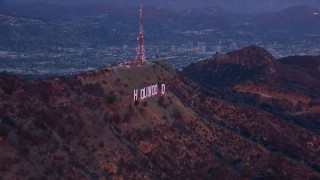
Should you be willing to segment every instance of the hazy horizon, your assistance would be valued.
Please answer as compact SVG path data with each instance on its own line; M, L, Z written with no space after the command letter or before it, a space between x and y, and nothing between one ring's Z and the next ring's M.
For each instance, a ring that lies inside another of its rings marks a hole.
M143 5L149 5L178 10L202 7L215 6L221 7L228 11L237 12L256 13L276 11L290 7L300 5L305 5L319 9L320 7L320 0L308 0L304 1L298 0L240 0L193 0L151 0L147 1L145 0ZM21 4L33 2L38 2L54 4L69 5L87 4L96 3L113 3L119 6L138 6L139 1L135 2L131 0L69 0L9 0L0 0L0 4L13 4L17 3Z

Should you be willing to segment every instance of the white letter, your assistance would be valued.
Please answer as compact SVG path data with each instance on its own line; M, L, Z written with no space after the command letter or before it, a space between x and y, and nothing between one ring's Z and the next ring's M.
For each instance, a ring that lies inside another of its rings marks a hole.
M154 96L154 86L152 84L151 89L151 95Z
M136 90L138 89L134 90L134 101L138 100L138 90Z
M161 94L164 95L166 91L166 89L165 84L162 84L161 87Z
M153 94L155 97L158 93L158 85L154 85L153 88Z
M145 92L145 88L144 88L140 90L140 99L143 100L146 98Z
M147 96L150 97L152 96L152 86L149 86L147 89Z

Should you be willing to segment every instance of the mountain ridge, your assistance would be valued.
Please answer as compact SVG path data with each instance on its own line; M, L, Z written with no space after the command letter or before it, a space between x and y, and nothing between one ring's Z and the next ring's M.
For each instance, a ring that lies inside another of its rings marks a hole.
M305 26L312 27L314 33L319 33L318 29L313 27L319 27L320 16L319 9L313 7L305 6L299 5L301 6L296 6L272 13L259 15L257 18L257 22L261 24L263 24L267 27L277 27L280 29L289 29L291 28L295 30L293 31L301 32L306 31Z
M298 0L292 0L288 1L284 0L280 1L271 0L267 1L266 0L262 1L258 1L250 0L243 1L233 0L216 1L208 0L195 1L193 0L178 1L166 0L165 1L154 0L150 1L143 2L148 5L153 4L160 7L175 9L187 9L195 7L201 7L213 5L217 5L228 9L233 11L244 12L242 11L251 12L258 12L273 11L293 6L302 4L316 7L320 6L318 1L314 0L309 0L302 2ZM63 1L41 0L37 0L40 2L54 3L67 4L71 5L77 3L85 4L90 2L85 0L77 1L71 0ZM123 6L138 6L131 1L127 0L117 0L119 1L112 0L104 1L100 0L90 1L91 2L103 2L116 3ZM4 3L10 4L8 1L4 0ZM24 2L32 2L33 0L23 1ZM15 1L10 1L11 5ZM16 0L15 2L19 2L21 0Z
M279 115L283 118L308 128L313 131L319 133L316 119L298 116L294 115L305 112L310 115L314 112L314 116L318 116L317 107L319 97L316 92L320 90L319 83L319 65L320 61L319 57L299 56L292 56L276 60L268 53L262 49L254 47L249 47L238 51L230 52L235 56L218 55L208 60L191 65L183 71L195 81L210 89L221 91L227 90L231 88L235 92L228 92L229 96L234 98L232 101L237 101L236 98L243 99L251 99L250 103L245 100L239 102L252 106L260 107L275 115ZM255 61L262 65L253 67ZM254 52L250 54L247 50ZM221 59L216 61L217 57ZM250 58L256 58L254 61ZM239 66L239 61L242 62ZM237 95L238 92L242 95ZM253 55L258 54L258 56Z

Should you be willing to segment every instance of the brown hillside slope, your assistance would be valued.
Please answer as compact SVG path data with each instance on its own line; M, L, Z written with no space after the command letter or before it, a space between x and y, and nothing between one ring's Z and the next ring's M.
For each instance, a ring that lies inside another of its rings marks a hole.
M254 107L267 112L319 134L320 134L320 92L320 56L292 56L283 58L278 60L274 59L270 53L263 49L258 47L252 46L222 55L216 55L209 59L188 66L184 71L190 78L207 88L205 93L215 97L219 97L225 100L252 107Z
M182 76L169 66L162 62L142 68L122 69L108 74L103 78L93 79L89 77L79 81L69 78L56 78L42 81L28 82L4 74L0 74L0 137L0 177L4 179L23 179L27 178L42 179L111 179L205 179L236 179L249 177L254 178L296 178L307 179L320 177L318 168L319 160L319 136L298 126L292 125L281 119L257 109L250 109L202 95L199 91L200 86ZM167 91L164 96L152 97L143 102L133 103L133 90L155 83L166 83Z

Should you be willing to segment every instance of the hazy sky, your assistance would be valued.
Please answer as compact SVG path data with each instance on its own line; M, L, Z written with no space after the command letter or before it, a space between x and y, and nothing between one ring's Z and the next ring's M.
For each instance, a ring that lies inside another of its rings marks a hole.
M214 6L219 6L231 11L255 11L260 12L277 10L296 5L308 5L320 9L320 0L144 0L144 4L176 9L183 9L195 7ZM38 2L56 3L61 4L78 4L98 2L108 3L112 2L119 5L124 5L135 6L139 4L139 0L0 0L0 2L13 3L13 2L24 3L37 1Z

